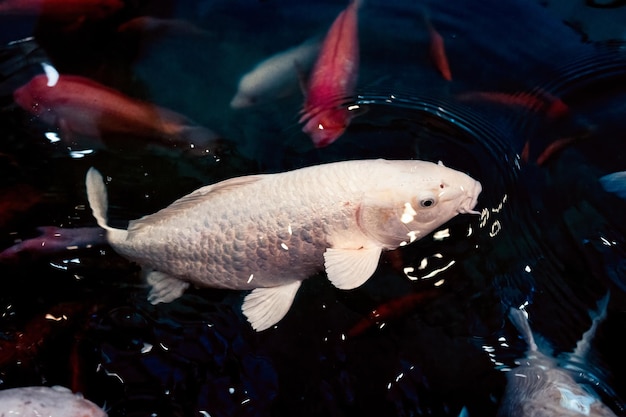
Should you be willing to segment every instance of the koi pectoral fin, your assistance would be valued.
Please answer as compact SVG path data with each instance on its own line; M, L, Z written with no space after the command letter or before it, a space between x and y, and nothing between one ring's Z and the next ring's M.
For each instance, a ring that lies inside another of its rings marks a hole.
M169 303L180 297L188 287L189 283L159 271L151 271L147 273L146 278L147 283L152 287L148 296L148 301L153 304L164 303Z
M346 290L357 288L368 280L375 271L378 265L382 250L379 246L370 248L348 249L341 249L329 248L324 252L325 264L325 268L329 279L335 287Z
M301 284L301 281L294 281L288 284L276 287L266 288L257 288L245 297L242 307L243 313L255 331L262 331L276 324L286 315L290 308L297 292Z

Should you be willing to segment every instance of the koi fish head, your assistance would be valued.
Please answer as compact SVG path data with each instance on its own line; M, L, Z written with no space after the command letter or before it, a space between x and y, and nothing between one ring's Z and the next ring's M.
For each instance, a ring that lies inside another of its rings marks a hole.
M480 183L464 173L426 161L391 161L399 166L379 180L380 184L374 192L368 194L361 208L359 223L364 232L389 249L408 244L425 236L459 214L480 214L474 208L482 188Z
M48 85L48 78L44 75L38 75L33 78L26 84L16 89L13 94L14 102L24 110L38 117L46 123L54 124L56 120L53 106L51 106L50 99L51 94L48 90L52 90L52 86Z
M42 76L36 76L26 84L18 88L14 91L13 96L15 103L25 110L35 115L39 115L44 111L46 106L42 104L42 97L41 90L46 87L46 78Z

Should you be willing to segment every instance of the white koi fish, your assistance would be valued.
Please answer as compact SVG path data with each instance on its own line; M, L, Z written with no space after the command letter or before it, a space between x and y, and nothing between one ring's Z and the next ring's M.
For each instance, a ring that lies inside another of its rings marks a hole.
M271 327L286 315L303 280L325 268L329 280L339 289L353 289L366 282L376 270L382 250L391 250L422 238L459 213L473 213L482 185L464 173L430 162L420 161L356 160L314 166L281 173L238 177L200 188L158 212L130 222L128 230L112 228L106 224L107 195L101 175L93 167L86 175L88 200L98 224L106 230L108 243L121 255L150 270L146 280L153 286L148 298L153 304L172 301L181 295L190 283L199 286L253 291L245 297L242 309L252 327L258 331Z
M108 414L95 404L85 398L80 394L76 394L67 388L59 386L48 387L44 386L33 386L31 387L25 387L6 389L0 391L0 415L5 416L38 417L42 416L51 417L106 417Z
M519 365L507 374L507 387L497 416L503 417L616 417L615 413L596 396L577 383L568 371L560 366L557 360L550 355L542 353L536 344L526 316L521 310L511 308L509 315L510 319L528 344L528 351L526 356ZM608 295L599 302L599 311L593 315L592 327L586 332L578 343L572 356L583 360L589 351L591 341L598 325L606 316L606 310L608 303Z
M275 54L260 62L240 79L237 91L230 102L230 106L235 109L248 107L286 96L298 89L300 73L310 68L316 59L321 43L319 37L307 40L299 45Z

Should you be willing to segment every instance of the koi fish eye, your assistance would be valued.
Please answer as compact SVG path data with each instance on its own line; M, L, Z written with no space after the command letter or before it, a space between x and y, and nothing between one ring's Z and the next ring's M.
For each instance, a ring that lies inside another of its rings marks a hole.
M437 202L437 198L436 197L433 193L429 192L424 192L419 194L416 199L418 204L422 208L429 208L435 206Z

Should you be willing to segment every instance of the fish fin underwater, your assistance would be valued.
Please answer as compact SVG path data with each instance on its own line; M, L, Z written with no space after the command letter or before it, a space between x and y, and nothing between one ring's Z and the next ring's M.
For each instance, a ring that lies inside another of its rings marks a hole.
M189 283L181 280L159 271L148 271L145 275L145 281L152 287L148 296L148 301L153 304L164 303L168 303L173 301L181 296L189 286Z
M526 312L516 308L511 308L509 311L509 318L515 327L521 335L528 345L529 351L535 352L539 350L535 342L533 334L529 324L527 314Z
M597 309L590 312L590 316L592 323L590 327L582 336L571 355L583 359L587 357L590 349L591 341L595 335L597 329L599 325L606 317L610 296L610 292L606 292L608 293L597 302ZM511 308L509 312L509 318L528 345L529 352L536 352L540 351L536 342L528 320L527 312L523 310L515 308Z
M382 250L379 246L370 248L350 249L341 249L329 248L324 252L325 267L328 278L334 286L340 289L347 290L353 289L358 287L367 281L373 274L377 268L380 258Z
M588 312L593 323L581 337L572 353L562 353L555 357L552 352L543 352L537 347L533 348L534 341L526 313L522 310L511 308L509 318L528 343L529 347L524 360L519 362L519 366L507 375L507 387L498 416L520 415L565 416L577 416L581 415L615 417L616 415L605 401L612 398L615 406L619 408L615 393L596 377L598 371L590 362L591 344L599 325L606 318L610 295L608 291L605 296L598 300L595 309ZM604 392L604 396L600 397L599 392ZM536 410L543 410L538 415ZM517 413L521 409L525 413Z
M589 353L592 339L593 339L597 330L598 326L606 317L610 296L610 292L609 291L605 296L598 301L596 310L591 312L590 315L592 322L590 328L586 331L578 342L574 351L573 355L580 358L586 358Z
M606 175L600 178L600 182L604 190L608 192L613 193L622 199L626 199L626 171L622 171L616 172Z
M106 229L108 229L106 213L106 208L108 205L108 199L102 175L95 169L91 168L88 172L86 178L86 184L88 199L93 214L99 226Z
M302 281L294 281L288 284L280 286L267 288L257 288L245 297L242 307L243 312L253 328L257 331L266 330L280 321L288 312L295 298L297 292L301 285Z
M108 225L107 214L108 200L107 193L102 175L94 168L90 168L86 176L86 183L88 201L92 211L93 215L99 226L107 231L108 240L120 240L125 239L128 234L126 230L113 228Z

